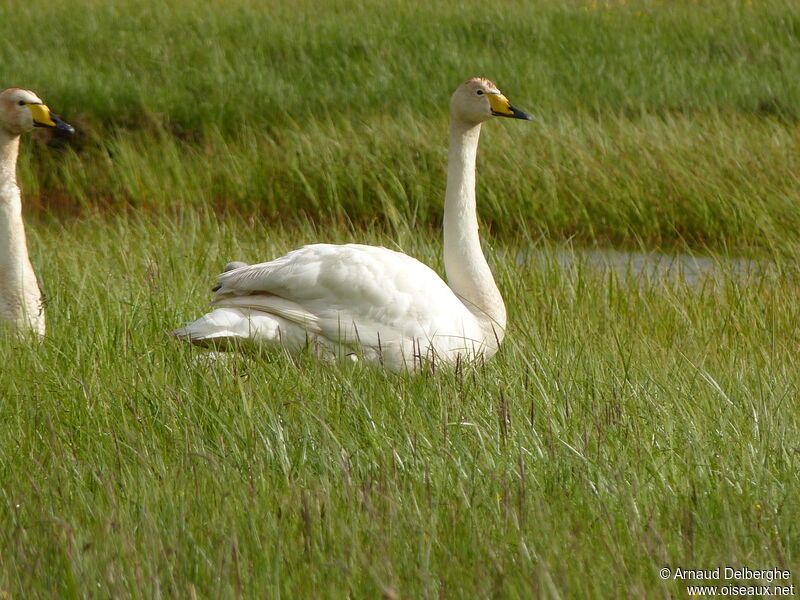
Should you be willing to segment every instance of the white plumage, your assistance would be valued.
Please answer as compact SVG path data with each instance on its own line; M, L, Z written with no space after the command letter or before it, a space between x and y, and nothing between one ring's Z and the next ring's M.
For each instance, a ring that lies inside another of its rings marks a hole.
M220 307L184 329L185 335L206 340L226 338L277 340L292 352L297 352L310 343L315 351L339 358L350 355L380 362L394 370L430 359L433 351L437 358L458 354L473 354L482 348L484 337L477 320L434 271L414 258L385 248L354 244L342 245L315 244L301 248L271 262L242 267L222 274L214 305Z
M50 112L39 97L31 91L18 88L10 88L0 92L0 320L10 325L15 331L22 332L30 331L42 337L45 333L45 318L42 297L34 271L29 258L22 216L20 191L16 181L16 165L21 134L37 127L49 127L72 133L73 129Z
M381 247L353 244L341 245L317 244L306 246L270 262L234 268L220 275L212 311L172 335L199 344L219 345L235 340L248 340L282 346L294 354L306 348L325 357L361 359L380 364L391 370L414 370L425 362L450 363L494 355L504 334L506 309L481 251L477 233L474 190L475 159L480 123L494 115L528 117L512 107L488 79L471 79L458 88L451 104L451 144L445 210L445 264L450 282L450 287L430 268L410 256Z

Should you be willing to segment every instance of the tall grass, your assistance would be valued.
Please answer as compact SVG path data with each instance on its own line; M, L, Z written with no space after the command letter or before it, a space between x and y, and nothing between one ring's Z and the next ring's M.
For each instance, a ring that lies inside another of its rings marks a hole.
M736 277L721 260L719 280L696 286L655 278L627 284L580 261L568 269L556 258L557 246L544 245L526 259L516 251L532 239L497 245L490 255L509 306L511 328L501 354L488 365L409 378L361 367L338 367L274 354L234 357L231 361L199 363L196 353L167 339L163 333L204 308L213 274L226 259L272 256L318 234L312 229L273 230L191 213L176 219L53 222L37 229L34 236L48 298L49 336L39 345L4 339L0 413L0 589L12 597L189 597L422 597L681 597L681 583L660 581L658 568L728 565L797 568L797 410L796 279L787 265ZM409 228L388 236L337 229L329 233L333 241L357 240L398 245L439 268L438 243Z
M736 1L482 2L321 1L121 2L0 2L1 81L35 89L80 132L69 141L36 133L19 158L30 246L47 297L48 337L41 342L0 335L0 597L545 598L684 597L684 584L658 578L661 567L799 568L797 371L798 131L800 7L790 0ZM408 377L356 365L337 366L273 351L210 361L164 334L205 309L215 272L228 260L263 261L309 241L364 242L402 249L441 271L439 234L449 93L463 78L489 75L534 121L488 123L482 140L478 180L487 254L509 308L509 329L501 352L490 363ZM705 251L718 263L717 276L699 283L649 276L626 281L579 258L565 265L566 240ZM743 251L760 257L744 275L726 259Z
M481 162L482 212L500 235L535 228L547 236L613 243L771 248L797 236L796 146L800 82L800 7L787 0L752 2L462 2L455 4L377 0L361 2L99 2L79 0L56 3L37 1L6 5L0 14L0 36L26 42L7 46L0 70L2 82L34 88L78 127L80 134L57 153L40 145L27 150L23 180L31 209L160 209L189 203L247 213L255 212L272 222L305 215L368 224L385 216L426 225L439 224L448 96L460 80L478 73L493 78L514 102L535 115L535 124L494 123L486 130Z

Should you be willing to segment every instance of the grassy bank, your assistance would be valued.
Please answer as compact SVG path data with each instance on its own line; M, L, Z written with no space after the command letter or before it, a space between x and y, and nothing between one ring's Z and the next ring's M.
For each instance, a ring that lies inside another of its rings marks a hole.
M496 244L490 256L508 301L511 327L501 355L484 367L410 378L265 354L202 367L191 350L167 341L163 332L204 309L213 274L226 259L272 256L320 233L311 229L265 231L236 219L213 220L192 213L151 223L123 220L42 224L32 235L48 296L49 336L41 345L3 340L0 466L0 590L12 597L190 597L381 597L595 597L683 597L682 585L658 579L663 566L798 567L797 465L796 277L779 265L734 277L721 262L719 282L696 287L646 278L638 285L623 283L580 262L567 269L554 258L558 247L547 244L521 263L516 250L533 239ZM439 243L408 229L387 236L336 229L330 239L392 243L438 266Z
M661 568L712 569L719 566L798 569L798 289L800 133L800 8L795 2L459 2L161 2L32 1L0 4L0 34L8 41L0 65L2 84L32 87L80 131L69 142L38 132L24 142L20 165L31 252L47 296L48 336L41 344L0 336L0 598L166 597L191 598L544 598L686 597L684 583L659 579ZM444 184L448 96L459 81L474 74L489 75L534 121L488 123L479 158L479 201L487 252L509 309L509 328L501 353L488 364L413 378L272 353L204 363L199 352L167 340L164 333L203 312L218 269L229 260L261 261L312 241L373 243L406 251L441 271L439 228ZM561 261L567 241L701 251L718 263L717 277L700 283L651 277L626 282L582 259ZM726 259L743 252L759 257L745 275Z
M630 244L772 248L798 236L797 136L800 90L800 10L794 2L519 2L438 4L384 0L348 2L109 3L73 0L55 4L36 0L23 6L5 4L0 21L0 36L27 40L9 47L0 70L2 81L35 88L78 127L81 133L58 152L41 144L25 150L23 177L30 209L151 208L190 204L258 214L271 222L309 216L368 225L377 219L438 226L445 157L447 100L456 83L476 73L492 77L517 105L535 114L534 124L494 123L485 131L480 178L483 217L503 236L534 228L549 237Z

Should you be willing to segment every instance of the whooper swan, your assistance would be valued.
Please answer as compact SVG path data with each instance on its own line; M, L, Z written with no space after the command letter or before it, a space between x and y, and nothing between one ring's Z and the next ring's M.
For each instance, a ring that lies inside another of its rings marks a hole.
M71 133L75 130L55 116L35 93L19 88L10 88L0 92L0 320L8 323L18 332L30 331L40 336L45 334L45 319L41 293L28 254L22 218L20 190L16 182L16 165L21 134L38 127L52 128Z
M425 362L450 363L495 355L504 336L507 310L480 247L475 194L475 164L481 124L494 116L530 119L528 115L512 106L491 81L475 77L461 84L452 96L447 183L444 212L444 260L449 286L430 268L408 255L381 247L353 244L340 245L318 244L305 246L271 262L249 265L231 262L220 276L212 306L219 307L172 334L180 339L200 345L223 346L232 341L250 340L283 347L294 353L306 348L332 358L361 358L395 371L414 370Z

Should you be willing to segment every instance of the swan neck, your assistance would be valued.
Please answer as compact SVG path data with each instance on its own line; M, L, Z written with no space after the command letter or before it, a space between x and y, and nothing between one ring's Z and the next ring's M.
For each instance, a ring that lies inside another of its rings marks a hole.
M21 228L21 204L20 191L16 181L16 165L19 148L19 136L13 136L0 129L0 260L8 256L8 244L18 244L17 229Z
M447 183L444 214L444 264L450 287L461 299L469 310L477 317L488 336L501 339L506 322L505 307L481 248L478 229L475 188L477 148L480 134L480 124L472 125L453 119L450 128Z
M0 320L8 321L20 328L32 328L38 333L44 333L44 322L41 309L39 288L29 259L22 217L20 191L16 181L16 165L19 147L19 136L13 136L0 129Z
M11 187L16 188L16 165L18 156L20 136L9 133L0 128L0 190L2 190L1 196L5 196L5 191L7 187ZM0 198L1 201L6 198Z

